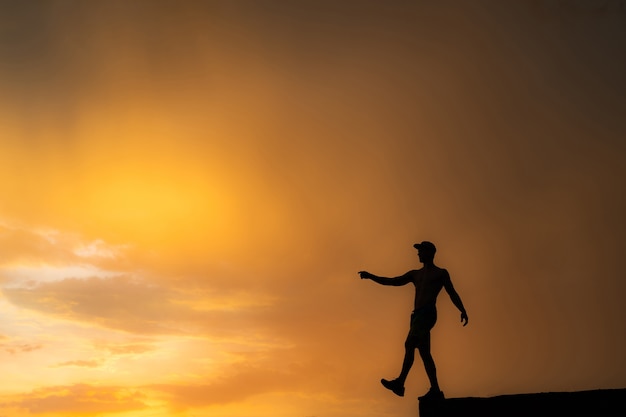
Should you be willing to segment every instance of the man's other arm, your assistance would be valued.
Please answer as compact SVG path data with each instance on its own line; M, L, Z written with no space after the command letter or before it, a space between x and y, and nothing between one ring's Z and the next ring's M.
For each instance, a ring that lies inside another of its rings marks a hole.
M456 291L452 283L451 279L447 270L444 270L444 287L454 305L458 308L461 313L461 321L463 324L463 326L466 326L468 322L468 318L467 313L460 297Z

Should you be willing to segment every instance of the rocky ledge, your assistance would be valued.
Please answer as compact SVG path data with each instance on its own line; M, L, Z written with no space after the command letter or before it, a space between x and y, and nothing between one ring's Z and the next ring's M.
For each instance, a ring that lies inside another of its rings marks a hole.
M465 417L470 416L497 417L540 417L547 416L572 417L576 416L611 417L626 417L626 389L602 389L598 390L571 392L555 392L506 395L482 398L483 397L451 398L443 400L423 400L419 402L419 417Z

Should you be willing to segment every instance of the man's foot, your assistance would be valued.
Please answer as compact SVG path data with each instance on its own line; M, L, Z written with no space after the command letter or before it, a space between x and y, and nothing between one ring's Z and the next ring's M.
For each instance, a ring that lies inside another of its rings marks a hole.
M390 381L385 379L381 379L381 384L386 388L390 390L395 394L399 396L404 396L405 388L400 382L400 381L396 379Z
M440 390L431 388L425 395L418 397L419 400L442 400L444 399L444 395L442 391Z

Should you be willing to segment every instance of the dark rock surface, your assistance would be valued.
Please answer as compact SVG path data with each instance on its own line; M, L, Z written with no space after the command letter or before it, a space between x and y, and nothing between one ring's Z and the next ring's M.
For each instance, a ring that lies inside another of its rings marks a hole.
M612 417L626 417L626 389L606 389L602 390L596 390L572 392L555 392L506 395L484 398L479 397L453 398L437 401L431 401L423 400L419 402L419 417L465 417L470 416L493 417L519 417L523 416L528 417L554 416L563 417L577 416Z

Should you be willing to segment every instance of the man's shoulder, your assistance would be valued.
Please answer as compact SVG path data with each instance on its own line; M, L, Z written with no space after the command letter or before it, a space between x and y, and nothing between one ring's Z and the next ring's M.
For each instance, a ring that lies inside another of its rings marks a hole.
M439 268L439 275L438 273L439 279L441 279L444 285L444 286L451 282L451 280L449 272L444 268Z
M449 274L447 270L447 269L436 266L435 265L431 273L433 278L438 279L443 279L445 280L449 278Z
M447 269L439 267L437 267L440 275L445 277L449 277L449 274Z
M414 270L409 270L403 275L411 280L414 280L420 276L421 272L421 270L413 269Z

